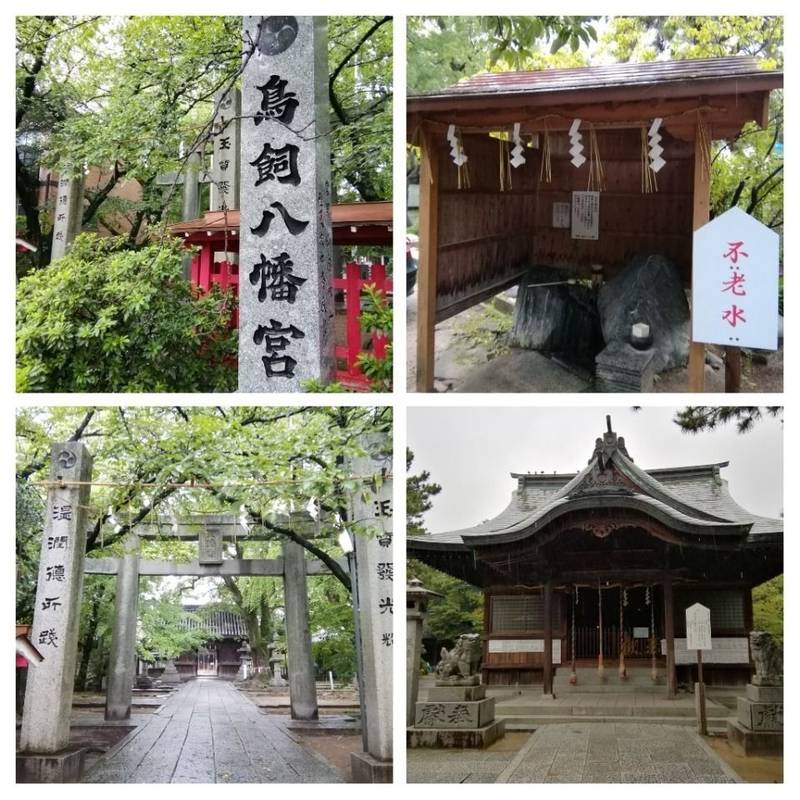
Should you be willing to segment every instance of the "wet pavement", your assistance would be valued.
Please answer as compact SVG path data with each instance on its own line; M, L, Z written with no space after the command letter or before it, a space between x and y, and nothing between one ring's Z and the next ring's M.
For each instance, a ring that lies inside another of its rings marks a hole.
M82 782L89 783L339 783L344 779L335 768L287 732L284 726L285 718L262 714L253 703L226 681L200 678L190 681L168 699L164 706L119 745L100 759Z
M408 750L408 782L555 783L733 783L741 781L727 764L695 732L680 726L628 723L577 723L543 725L529 737L516 753L443 750Z

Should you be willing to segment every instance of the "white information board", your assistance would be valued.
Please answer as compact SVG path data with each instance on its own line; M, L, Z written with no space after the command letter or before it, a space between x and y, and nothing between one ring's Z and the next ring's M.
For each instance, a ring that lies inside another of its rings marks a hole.
M778 275L779 237L776 233L740 209L734 207L694 232L693 240L692 337L694 341L730 346L777 350L778 318Z
M709 608L697 603L686 609L686 645L688 650L712 650L710 612Z
M572 227L571 238L582 240L597 240L599 236L599 207L600 193L596 191L574 191L572 195Z

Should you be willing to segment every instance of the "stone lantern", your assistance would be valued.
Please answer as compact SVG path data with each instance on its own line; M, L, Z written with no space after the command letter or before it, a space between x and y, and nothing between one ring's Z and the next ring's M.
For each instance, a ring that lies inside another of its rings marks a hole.
M412 726L415 720L415 705L417 700L422 643L423 626L427 613L428 602L433 598L440 598L444 596L425 588L420 580L413 578L408 582L406 590L407 622L407 725Z

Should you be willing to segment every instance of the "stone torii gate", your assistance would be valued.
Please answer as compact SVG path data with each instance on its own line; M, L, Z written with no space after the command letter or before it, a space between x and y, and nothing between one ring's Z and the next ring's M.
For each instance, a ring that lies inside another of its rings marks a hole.
M106 697L106 720L128 720L131 710L132 687L135 677L135 640L140 576L178 576L219 577L224 576L279 577L283 579L285 601L291 717L302 720L318 719L318 712L307 597L307 576L332 574L320 560L306 560L303 546L289 540L284 541L282 558L275 559L245 559L223 558L223 541L238 540L258 541L275 538L261 529L250 532L232 515L203 515L177 524L170 520L138 525L124 542L125 553L122 557L84 558L84 574L116 575L117 587ZM199 559L188 563L141 559L139 553L140 541L173 539L198 542ZM286 517L285 524L305 537L313 534L314 519L302 511Z
M231 515L207 515L191 522L138 525L125 539L123 556L112 558L85 558L87 514L92 475L92 458L82 442L54 443L51 449L51 479L41 548L32 637L45 659L31 672L27 684L20 743L19 774L36 782L68 782L81 772L82 752L68 749L79 628L80 606L84 573L118 576L106 701L106 720L123 720L129 718L135 667L135 647L139 577L176 575L209 576L235 575L282 577L284 582L291 716L296 719L317 719L318 711L309 624L306 575L322 575L331 572L322 562L306 560L302 546L290 540L284 542L282 559L223 559L223 540L235 538L255 540L268 538L265 531L250 533ZM199 541L199 559L188 563L140 559L140 540L167 538ZM307 513L291 514L286 523L308 537L315 522Z

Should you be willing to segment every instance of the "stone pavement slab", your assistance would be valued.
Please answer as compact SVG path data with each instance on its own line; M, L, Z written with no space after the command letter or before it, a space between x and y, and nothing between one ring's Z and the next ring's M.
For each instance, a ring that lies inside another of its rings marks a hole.
M514 751L493 752L466 750L407 750L408 783L463 783L467 782L530 783L731 783L742 782L726 763L692 730L682 726L654 724L587 722L543 724Z
M285 729L284 720L259 713L255 705L226 681L215 679L193 679L172 695L162 708L101 758L84 779L85 783L337 783L344 782L338 771L317 754L305 747Z

